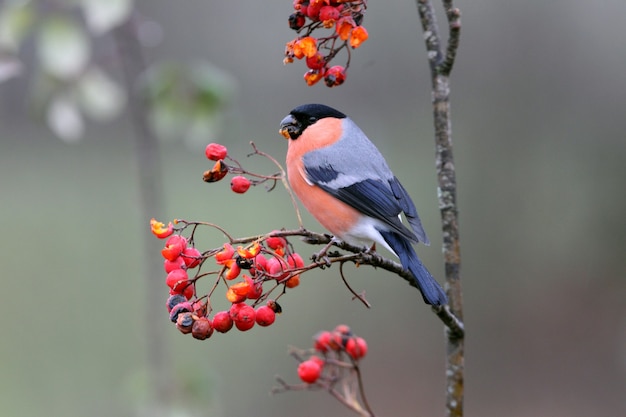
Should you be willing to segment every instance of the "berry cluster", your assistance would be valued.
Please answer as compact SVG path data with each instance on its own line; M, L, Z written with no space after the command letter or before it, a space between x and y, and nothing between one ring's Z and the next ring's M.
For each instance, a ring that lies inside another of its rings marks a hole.
M299 36L286 44L284 64L292 63L296 59L305 59L306 65L309 69L304 75L304 79L309 87L323 79L328 88L340 85L346 80L346 72L350 63L350 48L355 49L368 39L368 32L362 25L367 0L348 1L340 0L294 0L293 5L295 12L289 16L288 22L290 28L298 32ZM345 49L348 55L345 65L337 65L331 66L330 63L340 50ZM312 37L312 33L318 29L331 29L332 33L327 36Z
M246 193L251 186L255 186L270 180L275 182L278 178L275 176L266 176L250 173L244 170L238 162L228 156L228 149L223 145L216 143L209 143L205 149L205 154L208 159L215 162L212 168L203 173L203 181L210 183L220 181L229 173L236 174L245 174L248 176L240 175L235 175L231 180L230 186L232 191L239 194ZM227 158L236 165L228 165L225 161ZM255 177L253 180L248 177Z
M350 328L346 325L339 325L332 331L320 331L314 338L314 344L313 349L315 353L305 360L301 361L297 369L298 375L303 382L310 384L316 383L320 378L330 381L336 381L339 372L347 368L353 368L357 362L367 354L367 344L364 339L353 334ZM348 356L352 363L349 365L343 361L344 355Z
M226 243L221 247L200 253L193 243L193 236L199 226L210 226L210 224L175 220L167 225L152 218L151 223L151 232L158 238L167 239L161 253L164 259L165 282L169 289L169 297L166 304L171 320L183 334L191 333L193 337L202 340L209 338L215 332L226 333L234 327L241 331L247 331L256 324L264 327L273 324L277 313L283 311L277 301L287 290L298 286L300 282L300 273L308 269L300 255L292 249L285 237L273 236L281 232L276 231L254 240L246 246L233 247L232 243ZM228 309L213 314L213 295L221 282L226 286L225 298L230 304ZM201 296L197 294L199 280L212 276L216 278L209 292ZM203 273L202 268L207 268L209 258L214 258L216 269ZM190 227L192 231L190 238L183 237L182 232ZM270 299L270 295L278 288L282 289L275 299ZM179 229L174 226L183 225Z

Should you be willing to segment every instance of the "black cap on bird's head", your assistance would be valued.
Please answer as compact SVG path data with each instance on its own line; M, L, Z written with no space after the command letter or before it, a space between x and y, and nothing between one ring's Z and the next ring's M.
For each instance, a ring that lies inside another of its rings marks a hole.
M304 104L293 109L281 122L279 132L287 139L297 139L307 127L313 124L318 120L329 117L341 119L346 118L346 115L328 106L321 104Z

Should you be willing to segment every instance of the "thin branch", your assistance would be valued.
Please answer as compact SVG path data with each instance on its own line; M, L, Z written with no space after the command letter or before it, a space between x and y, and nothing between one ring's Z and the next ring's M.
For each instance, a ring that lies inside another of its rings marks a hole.
M431 0L416 0L422 26L431 72L433 113L435 132L436 154L436 168L438 180L438 197L442 221L443 251L445 266L446 290L450 303L444 308L434 309L436 314L446 323L447 348L446 367L446 410L449 417L463 417L464 383L464 349L463 304L460 273L460 250L456 188L456 175L454 163L450 114L450 90L449 75L456 57L460 36L460 11L454 7L452 0L442 0L448 22L449 38L444 56L441 37L437 25L434 9Z

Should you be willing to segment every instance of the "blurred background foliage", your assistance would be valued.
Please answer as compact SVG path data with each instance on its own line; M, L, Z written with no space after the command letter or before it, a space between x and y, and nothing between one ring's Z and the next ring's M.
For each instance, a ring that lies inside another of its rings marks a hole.
M226 184L204 185L200 176L209 166L201 151L205 142L220 141L251 169L274 172L263 160L245 158L251 140L282 161L286 145L277 133L278 122L290 109L305 102L324 102L349 114L378 145L415 200L433 244L418 251L435 276L442 277L428 69L415 3L370 1L365 23L371 38L354 54L346 83L339 88L305 87L302 63L282 65L283 45L295 35L286 27L291 1L240 2L93 0L3 1L0 11L0 200L2 274L0 392L2 416L210 415L214 416L351 415L323 393L298 393L268 396L275 373L296 381L295 364L286 354L288 345L309 346L313 333L346 322L370 342L370 353L363 363L370 403L382 416L441 415L444 401L443 328L414 291L388 273L362 268L348 272L353 287L366 290L372 309L351 301L335 270L312 274L284 299L284 313L273 327L215 336L204 343L179 334L166 317L164 284L161 300L148 300L143 275L148 268L142 250L149 220L140 209L140 188L125 88L111 31L133 14L149 68L132 90L155 103L148 118L159 137L166 216L217 222L238 236L297 225L285 192L254 189L244 196L233 195ZM626 235L624 183L626 176L626 46L622 22L626 7L622 0L500 2L481 0L463 5L461 46L452 79L453 126L458 180L467 338L466 414L490 416L614 416L626 413ZM168 397L154 400L151 364L146 353L154 342L161 344ZM208 247L220 246L223 237L209 233L200 240ZM159 329L157 341L145 336L149 325ZM151 303L159 303L160 315L145 314ZM302 254L314 250L296 242ZM308 215L305 225L320 230ZM164 276L153 276L160 286Z

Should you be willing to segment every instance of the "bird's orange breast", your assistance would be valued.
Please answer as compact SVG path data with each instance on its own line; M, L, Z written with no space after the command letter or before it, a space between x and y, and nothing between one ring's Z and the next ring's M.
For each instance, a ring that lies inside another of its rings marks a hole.
M334 235L341 238L357 223L361 216L357 210L337 199L317 186L307 182L302 157L307 153L314 150L330 146L339 140L342 134L342 119L326 118L318 121L313 125L309 126L301 136L295 140L289 140L289 148L287 154L287 167L288 179L292 189L307 210L315 217L318 222Z

